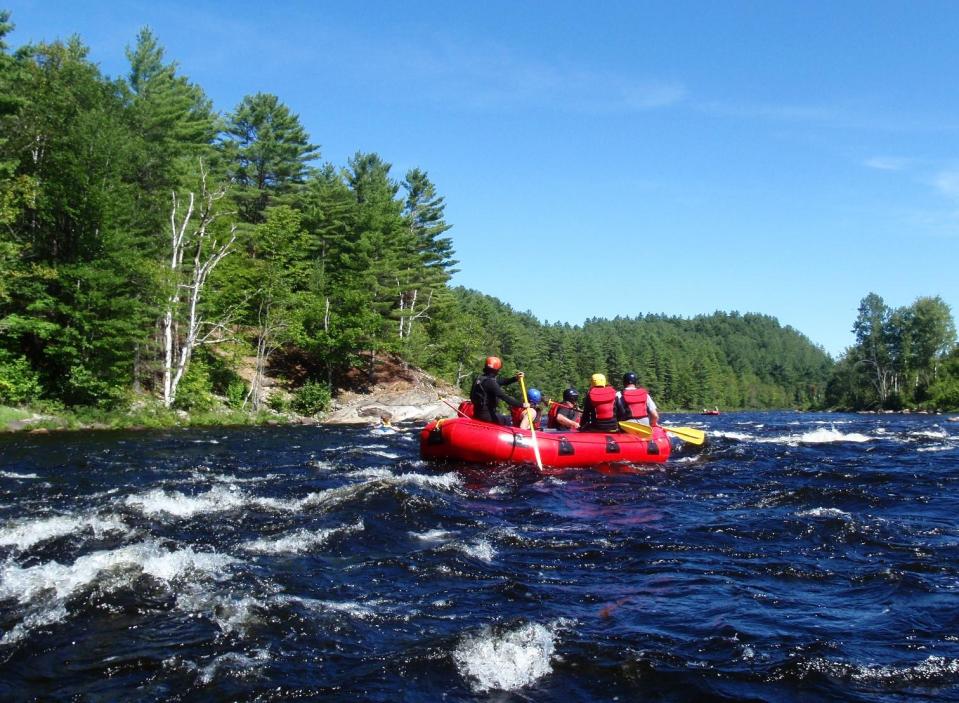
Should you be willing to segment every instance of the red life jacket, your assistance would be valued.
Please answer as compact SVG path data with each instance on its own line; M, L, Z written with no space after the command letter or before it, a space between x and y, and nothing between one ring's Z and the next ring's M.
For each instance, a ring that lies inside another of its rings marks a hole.
M624 389L622 392L623 399L629 410L633 419L642 419L648 416L647 402L648 396L648 391L644 388L637 388L633 389Z
M547 428L552 429L568 429L559 424L556 419L560 409L574 409L574 415L571 419L578 423L582 414L580 410L575 410L575 406L571 403L567 401L562 403L551 403L548 415Z
M527 410L522 407L510 407L512 425L515 427L520 427L523 417ZM539 412L538 408L530 408L534 413L534 422L538 421L539 417Z
M612 420L615 416L615 402L616 390L611 386L591 387L587 395L590 400L595 411L595 417L597 421Z
M459 404L458 411L465 416L470 418L474 417L474 406L471 400L464 400Z

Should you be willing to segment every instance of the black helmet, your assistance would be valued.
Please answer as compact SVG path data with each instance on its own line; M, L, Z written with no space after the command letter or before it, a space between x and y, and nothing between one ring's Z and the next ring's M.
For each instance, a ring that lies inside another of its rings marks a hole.
M631 371L624 374L623 379L623 384L628 385L633 384L634 386L637 382L637 375Z
M563 400L567 402L577 402L579 395L575 388L567 388L563 393Z

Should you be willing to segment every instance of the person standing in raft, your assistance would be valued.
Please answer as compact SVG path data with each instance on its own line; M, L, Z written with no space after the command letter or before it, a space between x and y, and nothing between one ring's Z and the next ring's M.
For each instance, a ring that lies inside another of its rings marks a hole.
M490 356L486 358L483 374L477 377L472 386L470 394L470 400L473 404L473 419L501 425L507 425L511 424L509 416L502 416L497 413L498 401L501 400L511 407L530 408L529 404L518 400L505 393L501 387L514 383L525 375L519 371L515 376L504 380L499 379L498 375L502 367L502 362L498 357Z
M658 425L659 417L657 406L645 388L637 387L637 375L633 372L628 372L623 376L624 389L616 394L616 417L621 421L631 421L654 427Z
M574 430L579 430L582 413L577 406L579 395L575 389L570 387L563 391L563 403L552 403L548 415L547 429Z
M591 386L585 398L580 431L593 432L619 432L615 409L616 390L607 384L605 374L596 373L591 376Z

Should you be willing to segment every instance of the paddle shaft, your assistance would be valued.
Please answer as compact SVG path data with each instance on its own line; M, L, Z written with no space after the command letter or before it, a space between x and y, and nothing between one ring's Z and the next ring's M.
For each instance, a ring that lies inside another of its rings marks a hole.
M469 419L469 416L465 412L461 411L458 407L454 406L450 403L444 399L441 399L443 403L447 405L458 413L464 417Z
M538 445L535 428L535 412L531 408L527 408L528 415L530 422L530 429L532 442L535 456L539 470L542 471L543 467ZM523 396L524 404L529 405L527 393L525 385L524 377L520 375L519 379Z

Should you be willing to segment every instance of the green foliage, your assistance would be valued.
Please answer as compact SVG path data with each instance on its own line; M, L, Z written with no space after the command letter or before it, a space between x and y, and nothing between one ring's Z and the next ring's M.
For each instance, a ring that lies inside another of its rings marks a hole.
M201 358L195 358L184 375L179 385L174 405L178 409L192 411L209 411L216 407L216 400L212 392L212 382L207 364Z
M0 405L0 430L10 423L15 421L24 419L30 416L30 412L17 408Z
M295 394L291 406L293 410L302 415L309 415L311 416L324 411L329 405L332 398L331 389L325 384L309 381L300 388Z
M495 352L555 398L569 385L583 387L591 373L602 370L616 382L625 370L636 371L662 407L812 407L822 402L832 361L802 335L763 315L717 314L687 319L658 316L588 320L582 327L544 323L481 293L448 287L456 262L442 193L423 168L410 168L399 182L382 156L358 150L346 164L310 168L319 153L297 116L277 96L265 93L246 96L222 124L204 91L179 72L149 28L141 30L127 53L131 69L122 81L105 77L78 39L30 46L10 55L2 41L10 29L8 13L0 12L0 356L10 397L43 397L103 414L144 393L162 395L164 313L172 308L170 328L183 339L183 292L192 282L171 280L170 193L199 192L195 165L202 160L212 181L230 184L225 200L236 204L236 221L220 220L210 231L223 241L225 227L240 226L233 252L208 277L198 306L206 344L230 339L235 355L196 353L180 385L176 405L211 421L224 417L212 394L226 395L231 408L241 406L247 390L235 371L239 363L255 369L253 388L258 389L277 349L296 352L302 366L294 375L322 379L302 387L293 403L299 412L315 413L328 405L331 389L364 359L389 351L465 387L485 356ZM884 398L914 396L928 402L948 393L947 376L938 361L948 346L951 319L933 298L902 315L888 314L879 298L863 308L862 351L842 366L842 377L829 385L842 398L860 386L866 363L882 363L899 381L884 390ZM142 410L144 424L182 422L168 411ZM193 249L178 270L192 271Z
M862 300L853 330L856 335L856 344L848 350L838 364L830 381L826 401L829 406L853 409L889 409L914 408L947 409L959 408L953 387L959 377L959 368L950 362L954 355L956 332L950 309L940 297L920 297L912 305L891 310L876 293L870 293Z
M227 403L230 408L239 409L243 406L248 391L246 383L239 379L236 379L227 386L226 393Z
M289 411L291 406L290 400L284 395L277 393L269 395L268 403L268 407L272 410L279 413L285 413Z
M444 360L443 373L456 379L465 392L483 357L492 352L503 358L505 365L528 372L529 382L557 399L567 385L583 389L594 371L604 372L616 386L626 371L635 371L663 409L693 409L717 405L728 408L813 407L821 403L832 363L828 356L797 331L782 326L773 318L756 314L720 313L688 319L655 315L610 320L592 319L581 327L542 324L527 313L518 313L499 301L472 291L455 289L455 304L445 317L438 316L429 327L443 334L436 342Z
M0 350L0 403L22 404L34 400L40 395L41 391L38 375L31 367L28 360L22 356L15 357Z
M245 221L256 223L262 221L262 214L274 198L290 193L304 181L308 162L317 156L318 148L312 144L297 115L293 113L273 94L258 93L244 98L229 119L223 144L225 153L230 163L231 178L237 187L235 194Z

